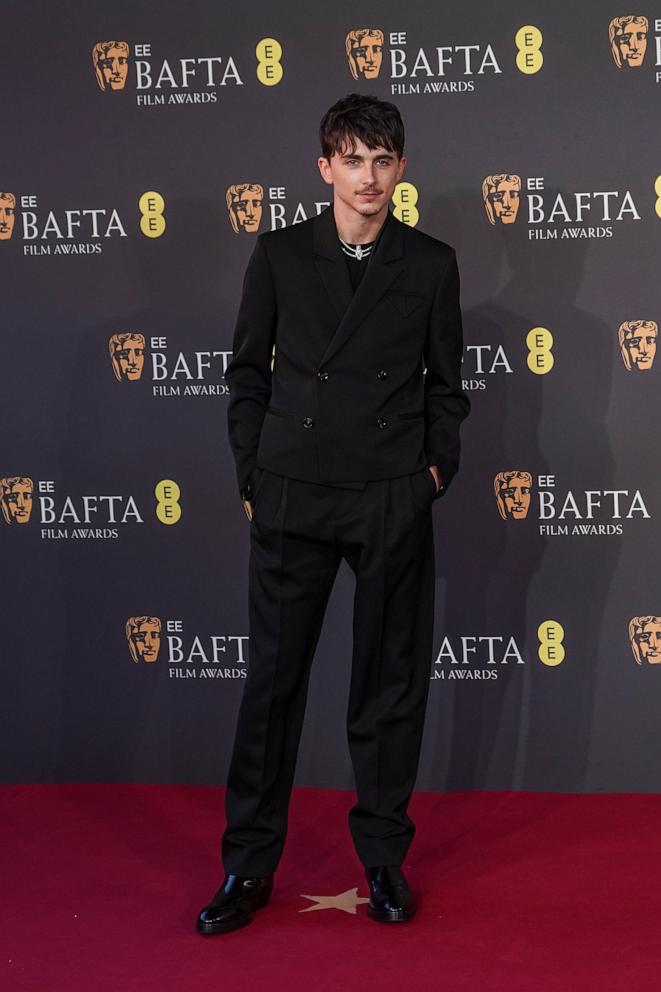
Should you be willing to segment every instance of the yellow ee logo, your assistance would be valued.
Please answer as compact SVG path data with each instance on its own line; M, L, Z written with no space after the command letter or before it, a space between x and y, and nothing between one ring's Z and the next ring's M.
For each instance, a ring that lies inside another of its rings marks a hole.
M543 55L541 51L542 39L542 33L538 28L532 25L527 25L520 28L515 35L515 44L517 49L516 64L519 71L525 74L535 74L540 70L543 64Z
M419 219L419 214L416 205L418 198L418 192L415 186L408 182L401 182L396 185L392 197L392 201L395 206L393 213L398 220L411 226L416 226Z
M273 86L280 82L283 76L283 69L280 63L282 56L282 48L279 42L272 38L266 38L259 41L255 50L258 63L256 72L258 80L265 86Z
M156 510L156 514L161 523L169 525L177 523L181 516L181 508L179 503L180 495L180 488L177 483L171 480L161 480L156 485L154 490L157 501Z
M553 667L562 663L565 658L565 650L563 644L565 634L564 629L558 621L548 620L540 624L537 631L539 642L538 655L541 662L549 667Z
M142 194L139 201L139 207L141 215L140 226L143 235L150 238L156 238L161 236L165 229L166 223L163 216L164 206L164 200L160 193L154 191L150 191Z
M535 327L529 331L526 337L526 343L528 351L527 363L530 371L538 375L544 375L551 371L555 362L552 352L554 341L552 333L544 327Z
M655 204L655 211L657 216L661 218L661 174L656 178L654 186L654 190L657 196Z

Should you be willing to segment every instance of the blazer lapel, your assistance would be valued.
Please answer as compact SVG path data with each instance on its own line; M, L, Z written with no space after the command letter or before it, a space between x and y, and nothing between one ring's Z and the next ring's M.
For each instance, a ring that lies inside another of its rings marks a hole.
M324 365L351 336L393 282L404 270L403 230L401 224L388 212L373 255L355 293L353 291L346 262L338 239L332 204L313 219L313 239L314 263L337 315L339 322L319 364Z

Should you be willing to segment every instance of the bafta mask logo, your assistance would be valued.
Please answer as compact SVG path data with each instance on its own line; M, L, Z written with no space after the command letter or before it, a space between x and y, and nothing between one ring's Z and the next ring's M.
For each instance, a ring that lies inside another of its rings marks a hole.
M4 519L7 524L25 524L29 522L33 500L33 480L27 477L7 477L0 479L0 502Z
M382 62L382 55L384 40L383 31L377 28L364 28L351 31L346 35L345 44L345 50L350 70L354 80L362 78L371 80L378 78Z
M244 231L248 233L255 233L259 228L262 215L263 193L263 187L259 184L242 183L229 185L226 194L226 200L230 221L235 234Z
M145 338L143 334L138 332L127 332L112 335L109 340L109 349L114 375L118 381L136 381L140 379L143 370L145 349Z
M504 520L511 519L518 520L526 518L530 507L533 478L530 472L523 471L509 471L498 473L494 479L494 490L500 515Z
M639 68L643 63L647 46L648 30L648 19L644 16L627 15L610 20L608 32L612 55L617 68Z
M7 192L0 192L0 240L9 240L13 232L16 200L14 194Z
M495 225L498 220L503 224L513 224L516 219L520 201L521 181L520 176L513 174L501 174L484 177L482 187L482 194L485 208L490 224Z
M650 370L654 362L656 351L658 332L657 322L652 321L635 320L622 322L618 330L618 341L623 362L628 371L640 372Z
M629 623L629 639L634 658L638 665L651 664L661 664L661 616L647 616L633 617Z
M96 43L92 50L92 59L98 85L102 91L111 90L123 90L125 85L128 73L129 45L123 41L105 41Z
M159 652L162 626L160 619L154 616L131 616L126 623L126 635L132 659L135 663L143 662L152 663L157 661Z

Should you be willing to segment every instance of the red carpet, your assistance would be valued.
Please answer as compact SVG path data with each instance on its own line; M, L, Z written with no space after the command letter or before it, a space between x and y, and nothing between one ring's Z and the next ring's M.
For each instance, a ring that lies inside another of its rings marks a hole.
M196 915L223 878L217 855L223 818L223 789L142 785L5 786L2 790L2 989L6 992L186 992L245 988L249 990L447 990L451 992L559 992L565 990L648 992L661 988L661 869L658 856L661 797L640 795L578 796L532 793L415 794L410 811L419 828L404 868L419 898L419 914L409 923L388 926L369 920L362 902L354 914L335 907L300 912L316 904L303 896L336 896L354 888L363 899L368 889L349 836L346 815L355 797L349 792L300 789L293 794L288 838L270 905L257 913L252 924L230 934L204 938L193 931Z

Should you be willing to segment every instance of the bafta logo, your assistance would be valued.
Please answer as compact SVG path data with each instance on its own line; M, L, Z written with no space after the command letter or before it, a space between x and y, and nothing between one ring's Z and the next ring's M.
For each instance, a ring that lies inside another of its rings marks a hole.
M127 332L112 335L109 340L109 351L114 375L118 381L135 381L140 380L144 364L145 338L143 334L138 332Z
M8 477L0 479L0 502L4 519L7 524L25 524L29 522L33 500L33 484L32 479L25 477Z
M226 201L230 221L235 234L244 231L248 233L255 233L259 228L262 215L263 193L263 187L259 184L242 183L230 185L226 191Z
M125 42L121 41L106 41L96 43L92 50L92 59L98 85L102 91L111 90L123 90L126 82L128 71L129 45Z
M355 81L361 78L370 80L378 78L381 66L384 37L383 31L377 28L364 28L351 31L346 35L345 44L345 49L350 71Z
M524 471L509 471L498 473L494 479L494 490L500 515L504 520L511 519L518 520L526 518L530 507L533 479L531 473Z
M648 30L648 19L644 16L627 15L610 20L608 32L612 55L617 68L639 68L643 63L647 46Z
M656 351L658 332L658 327L655 321L633 320L623 322L618 329L618 339L621 356L625 366L628 371L640 372L650 370L654 362Z
M498 220L503 224L513 224L516 219L520 201L521 181L520 176L513 174L500 174L485 177L482 184L482 193L484 205L490 224L495 225Z
M629 623L629 638L632 651L635 660L638 665L651 664L661 664L661 616L643 616L633 617Z
M154 616L131 616L126 623L126 635L132 659L135 663L143 662L152 663L157 661L160 647L160 639L162 626L159 618Z
M15 210L15 198L14 194L7 192L0 192L0 240L9 240L13 233Z

